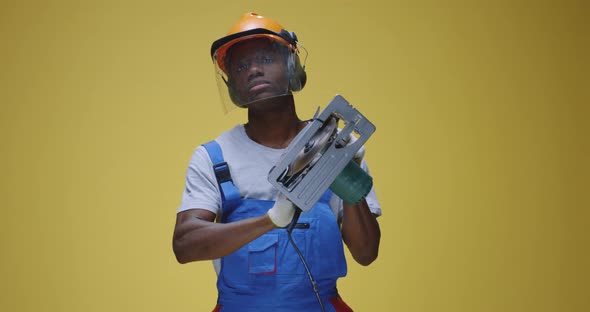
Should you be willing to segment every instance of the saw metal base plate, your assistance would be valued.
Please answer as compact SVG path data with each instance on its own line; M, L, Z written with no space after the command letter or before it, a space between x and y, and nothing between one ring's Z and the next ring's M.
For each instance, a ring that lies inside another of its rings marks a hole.
M303 211L310 210L351 160L355 154L366 142L376 129L374 125L340 95L336 95L323 111L317 116L296 136L278 162L270 171L268 177L269 182L288 198L292 202ZM333 138L324 144L312 163L294 173L293 166L304 151L312 144L323 125L334 119L344 122L343 130L335 133ZM354 143L343 146L342 142L346 142L353 131L358 137Z

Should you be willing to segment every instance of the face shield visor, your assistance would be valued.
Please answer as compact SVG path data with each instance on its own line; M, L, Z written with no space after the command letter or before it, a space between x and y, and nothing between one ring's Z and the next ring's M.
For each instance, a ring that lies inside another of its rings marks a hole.
M245 107L256 102L291 94L302 89L306 81L305 67L301 63L299 55L299 47L290 44L281 37L270 34L254 34L237 38L219 47L213 54L215 73L224 113L227 113L236 107ZM306 59L306 52L303 58Z

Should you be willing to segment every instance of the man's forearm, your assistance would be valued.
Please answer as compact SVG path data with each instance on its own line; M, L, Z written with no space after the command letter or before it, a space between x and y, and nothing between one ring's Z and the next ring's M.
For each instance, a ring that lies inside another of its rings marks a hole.
M221 224L195 218L185 221L178 228L174 236L173 246L177 259L181 263L185 263L195 261L216 259L229 255L254 239L271 230L275 227L266 214L262 216L247 219L236 222Z
M377 259L380 240L380 228L375 216L371 213L365 200L355 205L351 205L344 203L344 208L342 224L342 231L343 239L350 251L354 259L361 265L368 265Z

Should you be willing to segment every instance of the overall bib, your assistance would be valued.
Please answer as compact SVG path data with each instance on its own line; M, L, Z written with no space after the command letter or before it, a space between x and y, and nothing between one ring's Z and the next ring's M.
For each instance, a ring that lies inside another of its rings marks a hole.
M281 227L266 233L229 255L221 259L221 269L218 276L217 286L219 294L216 311L266 312L321 311L320 307L308 276L302 263L294 248L289 241L287 231ZM329 189L310 211L302 213L292 233L292 238L304 257L317 285L325 311L352 311L339 297L336 286L337 279L346 275L347 270L340 228L335 217L328 204L331 194ZM221 149L214 140L204 145L213 163L216 176L221 191L222 203L222 215L220 221L224 223L234 222L248 218L264 215L273 206L274 201L239 198L239 192L231 180L228 164L224 161Z

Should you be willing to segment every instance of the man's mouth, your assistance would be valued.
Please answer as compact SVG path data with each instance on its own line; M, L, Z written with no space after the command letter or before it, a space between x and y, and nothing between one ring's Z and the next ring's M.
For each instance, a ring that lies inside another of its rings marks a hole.
M266 88L270 85L270 83L266 81L258 81L253 83L252 83L250 87L249 86L249 91L255 93L261 91Z

